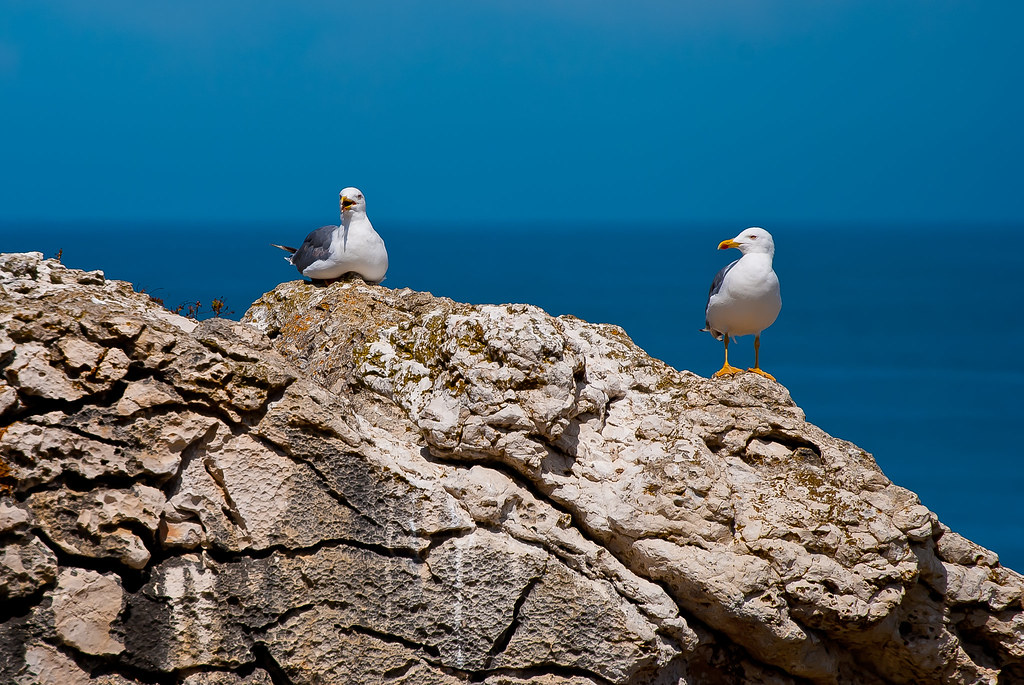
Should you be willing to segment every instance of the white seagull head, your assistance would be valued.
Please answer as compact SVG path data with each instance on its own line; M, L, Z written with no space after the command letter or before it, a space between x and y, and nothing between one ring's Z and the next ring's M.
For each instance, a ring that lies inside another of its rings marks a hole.
M339 192L339 202L342 215L365 214L366 210L365 198L362 191L354 187L348 187Z
M772 237L767 231L759 227L750 227L743 231L733 239L723 241L719 244L718 249L738 248L743 255L759 253L765 253L773 257L775 249Z

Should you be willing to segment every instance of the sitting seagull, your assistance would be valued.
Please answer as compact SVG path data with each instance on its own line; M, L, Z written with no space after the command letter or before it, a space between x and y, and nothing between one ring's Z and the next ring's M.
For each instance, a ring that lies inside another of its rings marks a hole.
M774 243L771 235L761 227L751 227L740 233L736 238L720 242L718 249L738 248L742 254L741 258L727 265L717 273L710 288L706 309L706 326L703 330L711 333L717 339L725 341L725 361L723 367L713 375L717 377L739 373L741 369L728 365L728 347L730 337L754 334L755 364L748 370L774 380L773 376L760 369L759 364L760 333L776 320L782 305L779 281L772 267Z
M384 279L388 266L388 256L383 240L374 229L366 214L366 205L363 193L358 188L348 187L340 191L341 226L323 226L308 234L299 249L281 245L271 244L293 254L285 259L296 267L303 276L331 283L347 273L354 272L370 283L376 284Z

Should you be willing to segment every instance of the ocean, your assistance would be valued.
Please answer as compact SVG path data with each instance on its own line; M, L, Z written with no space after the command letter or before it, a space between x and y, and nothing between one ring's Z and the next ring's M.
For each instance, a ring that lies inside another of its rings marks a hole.
M1019 234L1020 226L938 225L777 225L764 225L774 235L784 305L778 321L762 335L761 365L785 385L812 423L871 452L889 479L913 491L952 529L999 554L1002 564L1024 572L1024 526L1021 494L1024 489L1024 442L1020 435L1024 405L1024 252L1000 244L999 237ZM373 220L388 245L391 266L384 286L420 290L470 303L530 302L555 315L571 314L590 321L618 324L647 352L675 367L708 376L722 365L722 344L700 331L708 287L715 272L740 254L715 250L719 241L736 236L744 224L641 224L624 231L607 225L482 224L458 227ZM224 300L230 318L237 318L264 292L299 276L270 242L297 245L314 225L303 223L8 223L0 223L0 252L39 251L74 268L103 270L107 277L129 281L172 308L199 301L204 319L214 298ZM732 363L745 367L753 363L752 336L730 346Z

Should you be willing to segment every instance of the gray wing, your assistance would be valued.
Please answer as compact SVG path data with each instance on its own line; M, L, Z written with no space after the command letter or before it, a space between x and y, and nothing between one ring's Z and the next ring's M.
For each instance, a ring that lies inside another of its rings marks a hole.
M726 274L740 261L737 259L724 267L717 272L710 287L705 308L706 317L711 297L720 292L725 279ZM721 339L721 333L712 329L706 318L704 331L708 331L712 333L716 339Z
M296 266L300 273L313 263L319 260L328 258L330 254L330 247L332 236L336 226L323 226L309 233L302 244L291 258L291 263Z
M712 296L720 292L725 279L726 274L740 261L737 259L724 267L716 274L710 287L705 309L706 312Z

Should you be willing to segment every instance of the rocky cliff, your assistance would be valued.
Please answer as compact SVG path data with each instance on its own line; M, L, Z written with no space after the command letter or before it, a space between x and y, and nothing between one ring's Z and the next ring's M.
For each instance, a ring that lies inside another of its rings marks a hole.
M867 453L810 425L782 386L751 374L712 381L652 360L617 327L558 317L525 305L471 306L417 292L346 282L323 288L287 282L255 303L241 323L215 319L199 323L173 315L123 283L71 269L32 253L0 256L0 683L220 685L334 683L601 685L633 683L1024 683L1024 580L987 551L944 527L914 494L889 482Z

